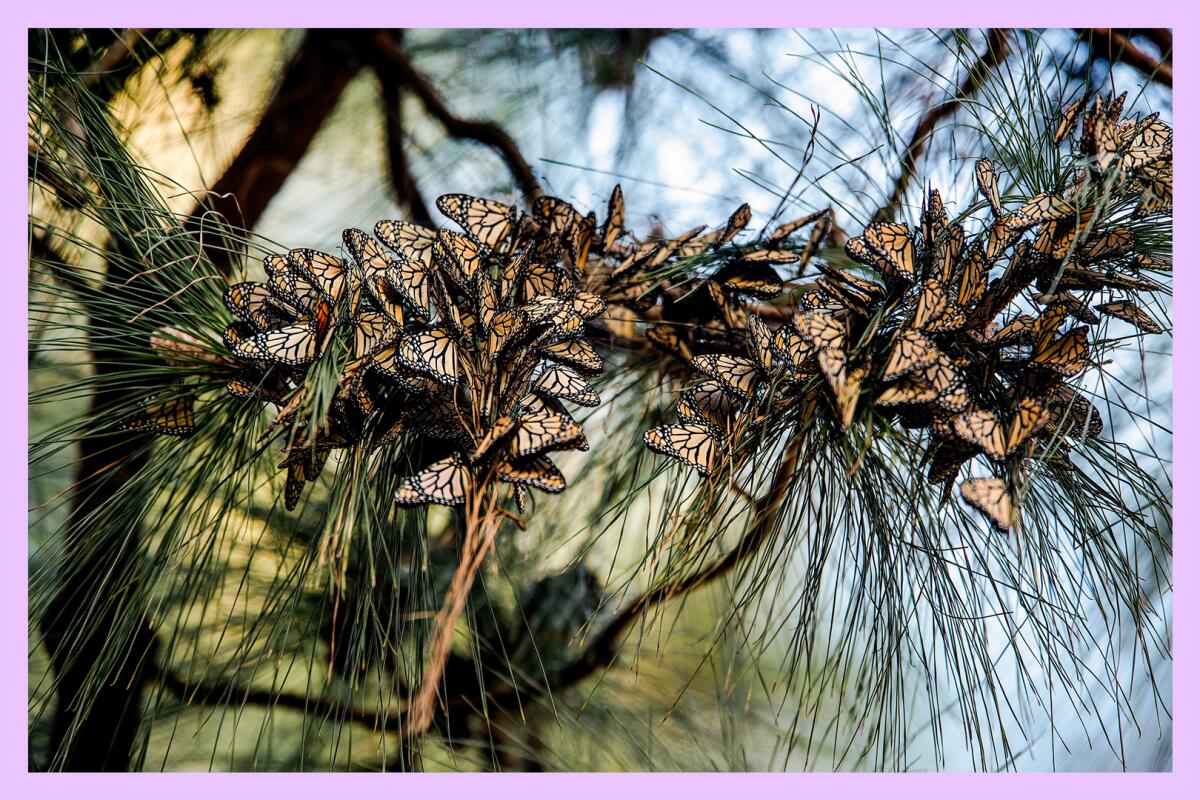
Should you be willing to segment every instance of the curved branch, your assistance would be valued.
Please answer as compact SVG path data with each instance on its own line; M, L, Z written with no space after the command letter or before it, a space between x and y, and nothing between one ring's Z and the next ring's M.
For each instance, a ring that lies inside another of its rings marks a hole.
M1106 60L1112 63L1123 63L1140 71L1149 79L1168 87L1173 87L1173 67L1168 63L1171 44L1170 32L1164 40L1163 35L1147 36L1161 48L1165 45L1162 60L1157 59L1135 46L1125 33L1111 28L1080 28L1079 32L1088 37L1092 55Z
M415 69L410 59L393 37L382 30L371 37L368 49L369 57L379 74L390 73L399 84L413 92L420 100L425 108L445 129L452 137L472 140L495 149L504 162L527 202L530 203L542 194L540 185L513 138L500 126L494 122L462 118L452 113L430 81Z

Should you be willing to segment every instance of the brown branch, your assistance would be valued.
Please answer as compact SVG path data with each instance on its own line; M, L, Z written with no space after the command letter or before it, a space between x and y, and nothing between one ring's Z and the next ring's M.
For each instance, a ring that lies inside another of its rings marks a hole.
M1147 29L1136 29L1131 33L1143 36L1153 43L1159 50L1163 60L1169 63L1172 59L1173 41L1173 33L1171 29L1165 28L1149 28Z
M391 71L375 69L379 80L385 127L385 145L392 188L400 205L408 210L409 216L413 222L431 228L436 226L411 172L404 144L401 86Z
M316 713L331 719L337 719L363 724L374 730L399 730L403 719L403 712L397 709L388 709L381 711L370 711L357 708L351 704L318 697L310 697L251 687L239 687L234 683L227 684L205 683L188 683L176 673L159 668L154 675L162 686L186 704L223 704L231 702L274 708L284 708L299 711L306 715Z
M408 56L393 36L381 30L371 37L367 48L368 57L381 75L389 71L398 83L416 95L430 115L434 117L452 137L472 140L495 149L504 162L527 202L530 203L542 194L540 185L513 138L500 126L494 122L458 117L449 110L438 92L426 77L416 70Z
M1162 60L1157 59L1135 46L1125 33L1112 28L1082 28L1078 31L1087 36L1093 57L1099 57L1113 63L1123 63L1138 70L1151 80L1168 87L1173 86L1173 71L1167 56L1169 49L1164 51ZM1167 48L1171 47L1168 39Z
M954 97L929 109L919 121L902 158L901 171L894 185L889 201L877 211L873 218L873 222L885 221L894 217L906 190L917 170L917 160L925 151L936 126L952 115L963 102L973 97L994 69L1006 59L1010 50L1008 42L1009 29L995 28L988 31L984 52L972 65Z
M550 676L547 689L563 688L576 682L614 659L629 627L647 610L672 598L699 588L726 574L745 559L756 553L769 538L792 483L802 448L802 440L797 437L789 443L775 471L767 494L755 502L751 526L738 544L709 566L685 577L659 585L643 593L621 611L588 643L586 652L573 662Z

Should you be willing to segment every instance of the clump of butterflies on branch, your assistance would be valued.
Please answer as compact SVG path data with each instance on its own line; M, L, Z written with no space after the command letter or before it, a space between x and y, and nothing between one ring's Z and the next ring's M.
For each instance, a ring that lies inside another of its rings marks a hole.
M639 239L625 228L622 188L613 189L604 223L557 198L541 196L528 213L499 202L456 194L439 197L437 207L462 230L432 230L405 221L381 221L371 235L355 228L343 232L346 259L304 248L264 258L267 281L235 283L224 296L234 320L222 337L231 357L228 393L277 407L272 427L284 440L285 504L291 510L335 449L379 447L399 440L426 465L399 482L394 495L399 505L462 504L478 489L507 485L516 513L525 515L531 489L560 493L567 485L550 454L589 448L583 429L568 407L602 403L589 380L603 373L611 343L638 339L695 380L677 398L678 421L645 432L645 445L713 478L732 465L738 441L754 428L822 415L843 431L873 414L898 423L924 451L928 480L948 495L964 464L981 457L994 476L961 481L960 494L1001 532L1019 526L1019 497L1029 461L1064 463L1073 442L1101 434L1101 414L1070 382L1095 365L1101 315L1117 318L1150 335L1164 330L1138 297L1166 288L1149 275L1171 271L1170 259L1145 253L1128 221L1171 212L1171 129L1156 116L1122 120L1124 96L1077 102L1065 109L1052 138L1056 148L1068 141L1072 180L1060 189L1005 203L995 165L982 158L974 175L992 218L970 238L963 224L951 221L936 189L928 190L917 229L898 222L875 222L844 244L845 260L824 256L837 231L830 209L775 226L746 245L735 241L752 220L748 204L715 229ZM148 407L127 426L171 435L193 430L190 400ZM328 363L337 371L336 392L312 415L311 374Z
M923 459L929 481L948 493L964 465L980 456L994 475L961 482L961 497L988 517L995 529L1004 533L1018 525L1020 488L1031 459L1066 464L1072 441L1098 436L1103 427L1098 409L1068 382L1097 363L1099 313L1127 321L1145 335L1164 331L1136 296L1165 289L1145 273L1170 272L1170 259L1139 252L1134 230L1127 224L1098 224L1100 220L1141 219L1171 210L1172 130L1156 116L1121 120L1124 95L1106 102L1098 98L1086 111L1083 98L1065 110L1052 139L1056 147L1071 138L1074 178L1062 192L1048 191L1006 206L993 162L983 158L975 163L977 186L991 210L991 220L969 244L965 226L951 223L936 188L928 191L917 230L896 222L876 222L844 245L857 270L816 263L820 278L796 286L796 311L773 330L763 315L748 313L738 350L691 356L681 341L674 344L701 379L681 394L676 409L680 422L647 431L645 443L709 476L732 458L734 440L763 423L806 418L825 410L845 430L871 412L896 420L906 430L928 432ZM1082 132L1072 138L1082 112Z

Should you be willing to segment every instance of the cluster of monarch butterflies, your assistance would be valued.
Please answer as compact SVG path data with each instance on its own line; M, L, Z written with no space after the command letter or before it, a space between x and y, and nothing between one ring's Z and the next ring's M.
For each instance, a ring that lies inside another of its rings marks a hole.
M896 222L876 222L844 245L850 263L816 260L816 280L800 281L814 249L827 234L818 223L781 304L764 304L737 320L720 298L708 323L650 327L651 342L678 355L700 379L678 397L676 422L646 432L645 444L707 475L734 458L734 438L756 425L827 411L833 423L846 429L869 412L926 434L924 459L930 483L941 485L946 499L963 466L975 457L985 457L995 477L963 480L959 493L1001 532L1018 525L1020 487L1027 459L1041 459L1067 466L1071 442L1099 435L1103 427L1098 409L1068 382L1092 364L1101 314L1123 320L1148 335L1164 329L1133 296L1163 288L1143 273L1170 272L1170 259L1140 251L1131 225L1097 225L1092 220L1141 217L1170 210L1171 129L1154 115L1136 120L1119 120L1125 96L1107 101L1097 98L1083 117L1082 133L1068 153L1076 168L1069 186L1006 206L995 165L983 158L974 165L978 187L992 218L970 243L964 225L951 221L936 189L927 193L918 229ZM739 283L743 295L764 302L781 294L782 280L764 271L752 292ZM1066 109L1052 141L1058 146L1070 137L1086 104L1082 99ZM767 237L767 247L805 225L830 219L820 213L779 227Z
M280 407L273 426L288 429L286 506L293 509L305 483L316 479L331 451L360 443L375 448L404 438L407 452L427 466L401 481L394 498L402 505L463 504L473 483L507 483L519 512L525 513L529 489L560 493L567 482L548 455L557 450L587 450L588 440L564 404L596 406L601 400L586 378L602 371L603 359L584 334L607 307L604 298L578 288L576 273L578 231L544 215L527 216L502 203L461 195L439 197L437 207L463 230L432 230L405 221L380 221L371 235L355 228L344 231L343 242L349 260L303 248L263 259L268 281L239 283L228 288L224 302L237 320L225 331L225 344L242 366L226 387L236 397L266 401ZM342 353L340 378L323 426L313 433L299 413L306 374L339 341Z
M1092 362L1090 329L1106 314L1151 334L1164 329L1133 297L1161 287L1143 273L1170 272L1170 259L1140 251L1133 226L1093 221L1161 214L1171 207L1171 129L1156 116L1121 120L1124 97L1068 106L1051 138L1056 146L1071 139L1067 163L1075 168L1068 186L1007 202L994 164L978 160L974 176L992 219L970 242L964 225L950 219L936 189L928 192L918 228L882 221L845 241L828 209L770 228L748 245L735 242L751 221L749 205L739 206L721 226L639 239L626 229L622 187L614 187L603 223L558 198L542 196L527 214L502 203L459 194L439 197L438 208L462 230L433 230L398 220L343 232L346 259L304 248L264 258L267 281L231 285L224 299L235 320L223 337L236 370L227 383L230 394L278 406L274 428L287 430L285 500L290 509L334 449L398 441L426 467L400 482L395 499L404 505L463 503L474 483L506 482L521 514L531 488L557 493L566 483L548 454L588 446L582 430L563 404L594 406L601 400L587 380L604 369L597 342L641 340L701 379L682 393L676 407L680 422L646 432L645 444L708 475L731 454L734 440L755 424L827 410L835 424L848 428L869 409L927 435L928 478L948 491L964 464L982 454L1000 477L964 481L961 495L1005 531L1015 525L1018 506L1012 499L1024 458L1064 459L1071 440L1100 434L1100 414L1069 382ZM332 349L342 372L320 429L311 432L303 409L308 372ZM159 400L125 423L130 427L180 436L193 430L191 404Z

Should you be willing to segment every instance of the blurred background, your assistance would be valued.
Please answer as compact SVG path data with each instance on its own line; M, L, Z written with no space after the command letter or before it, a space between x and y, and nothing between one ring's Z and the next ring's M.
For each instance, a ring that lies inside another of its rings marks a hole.
M67 55L89 87L107 103L125 146L175 213L193 216L201 206L254 234L246 253L213 252L237 273L261 279L260 249L307 247L339 253L342 230L392 218L446 224L433 202L442 193L461 192L522 204L533 185L601 216L614 183L625 190L628 228L669 235L722 221L743 201L756 212L751 227L832 206L839 229L854 236L882 206L915 223L927 185L938 187L952 217L974 202L973 161L987 154L1007 169L1010 186L1028 178L997 142L1045 119L1083 91L1130 91L1126 109L1171 120L1171 33L1163 30L635 30L208 31L204 30L34 31L30 59L53 50ZM738 624L711 635L733 591L718 582L688 596L629 638L611 666L520 712L520 726L497 723L421 744L419 758L362 723L235 694L212 706L153 691L146 696L136 768L153 770L422 769L726 770L871 769L1165 770L1171 768L1170 655L1140 649L1126 632L1114 628L1095 667L1032 665L1047 691L1036 698L1017 690L1002 706L964 716L950 679L928 699L925 676L887 704L905 751L881 756L836 727L843 701L818 703L790 686L797 671L787 618L800 584L783 579ZM600 594L636 584L657 485L620 519L590 518L571 508L571 497L604 497L603 470L595 468L538 520L502 561L515 603L534 591L532 610L552 607L586 621ZM266 544L273 521L248 511L225 550L211 561L204 603L184 612L178 598L164 600L162 615L176 628L254 617L250 597L281 581L291 557L286 544ZM1165 487L1171 486L1170 334L1157 337L1118 366L1119 383L1134 387L1141 413L1114 430ZM54 503L71 484L77 450L69 443L43 458L30 483L32 582L52 572L64 511ZM46 768L52 757L56 700L45 644L30 630L30 767ZM31 306L31 388L62 385L87 372L88 364L36 344L38 335L62 323L63 310ZM298 638L274 656L300 666L279 680L306 693L334 672ZM31 215L95 240L101 231L49 192L31 190ZM31 438L84 411L86 396L30 408ZM1150 569L1146 588L1169 638L1171 577ZM196 661L225 634L220 625L172 653L175 661ZM1006 734L998 758L964 719ZM596 414L588 420L589 438L602 439L611 422ZM97 263L100 253L68 246L67 259ZM330 610L324 598L307 610L318 621ZM820 693L850 697L849 688L821 686ZM1132 564L1151 563L1132 543ZM320 596L320 569L307 587Z

